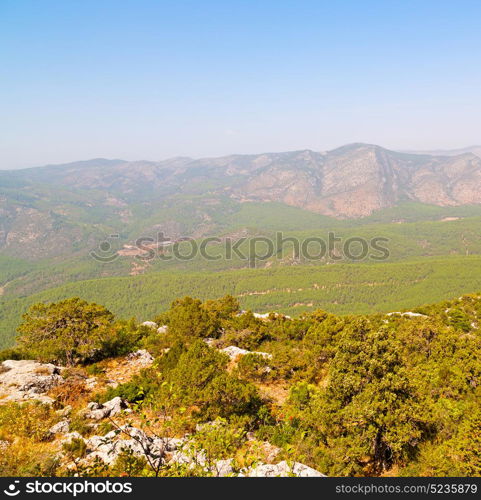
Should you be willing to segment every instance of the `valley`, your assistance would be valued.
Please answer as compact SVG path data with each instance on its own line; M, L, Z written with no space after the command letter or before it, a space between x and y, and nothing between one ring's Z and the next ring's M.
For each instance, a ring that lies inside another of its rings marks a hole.
M177 158L160 162L131 162L101 159L14 171L0 171L0 346L10 346L22 314L35 301L60 300L74 295L106 305L120 317L148 318L155 310L167 308L174 298L189 294L205 299L231 294L239 299L243 308L263 312L275 310L294 315L320 308L338 314L386 312L404 308L410 308L481 289L481 206L472 188L479 185L480 158L470 152L443 155L399 153L368 145L354 144L324 154L310 151L256 155L242 155L200 160ZM327 255L317 258L297 258L290 240L301 242L317 238L327 242L330 232L340 239ZM367 258L357 260L345 254L343 243L353 238L370 243L380 238L387 253L371 252ZM274 251L267 259L251 259L227 254L226 240L238 245L240 253L248 255L254 239L272 240ZM179 253L188 254L192 245L200 246L206 237L219 238L207 246L210 260L196 254L188 259L172 258L172 245L157 247L158 235L173 241L189 239L179 243ZM347 198L362 211L350 212L344 202ZM288 243L278 246L278 235Z

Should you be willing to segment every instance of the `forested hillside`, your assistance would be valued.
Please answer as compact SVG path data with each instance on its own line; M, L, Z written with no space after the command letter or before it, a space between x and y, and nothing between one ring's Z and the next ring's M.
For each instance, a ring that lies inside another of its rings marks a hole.
M240 309L238 301L230 296L204 302L188 297L175 300L167 310L158 307L146 324L120 321L106 308L74 298L47 305L35 304L23 318L16 347L0 354L1 359L33 359L66 367L18 361L3 362L1 374L0 436L8 452L0 460L0 475L49 476L248 476L271 475L392 476L480 476L479 450L481 425L481 338L480 333L481 295L472 294L405 313L339 316L317 309L294 320L276 313L262 319ZM34 373L29 375L36 392L12 382L11 373L30 366Z
M22 314L30 304L40 301L54 301L74 296L104 304L122 318L135 317L139 320L145 320L168 306L175 297L191 294L204 299L217 298L229 293L238 298L243 308L261 312L277 311L296 316L303 312L321 308L337 314L348 314L386 312L415 307L478 289L481 285L479 271L481 264L481 256L453 256L442 258L429 258L391 263L363 264L338 264L318 266L281 266L270 269L245 269L216 272L179 271L81 281L46 290L23 298L5 297L1 300L0 320L2 327L2 346L8 346L12 342Z

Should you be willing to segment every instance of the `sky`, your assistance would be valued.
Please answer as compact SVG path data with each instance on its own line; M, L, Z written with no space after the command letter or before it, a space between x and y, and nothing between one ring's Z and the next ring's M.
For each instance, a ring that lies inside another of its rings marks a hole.
M220 0L187 1L134 0L0 0L0 169L18 168L99 157L156 160L177 156L199 157L305 149L326 150L351 142L368 142L394 149L450 149L481 143L481 1L381 0Z

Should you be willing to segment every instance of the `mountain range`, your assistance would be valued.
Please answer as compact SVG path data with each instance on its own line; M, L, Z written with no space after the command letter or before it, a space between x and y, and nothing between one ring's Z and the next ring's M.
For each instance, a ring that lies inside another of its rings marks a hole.
M340 219L361 218L406 202L415 202L443 207L481 204L481 158L472 152L457 154L417 154L393 151L369 144L350 144L325 153L309 150L251 155L234 155L217 158L195 159L180 157L157 162L96 159L65 164L17 170L0 171L0 252L22 256L44 257L85 249L109 232L120 233L127 238L162 230L174 236L183 235L198 237L220 230L219 219L237 211L245 203L279 203L306 211Z

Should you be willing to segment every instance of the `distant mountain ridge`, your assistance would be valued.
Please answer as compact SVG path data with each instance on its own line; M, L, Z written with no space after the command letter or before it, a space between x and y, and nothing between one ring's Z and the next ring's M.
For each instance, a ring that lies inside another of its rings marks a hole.
M182 193L220 195L240 201L275 201L329 216L345 218L366 216L376 210L394 206L403 201L413 201L442 206L451 206L481 203L481 158L472 153L464 153L457 155L432 155L394 152L374 145L352 144L324 153L308 150L280 153L270 153L254 155L233 155L224 157L203 159L177 158L157 162L98 159L61 165L22 170L0 172L0 182L9 175L25 182L44 183L59 185L68 189L105 190L123 198L125 202L143 195L148 198Z
M469 153L475 154L477 156L481 157L481 145L474 145L463 148L451 149L427 150L416 150L400 151L403 152L415 154L425 154L437 156L454 156Z
M317 152L309 150L249 155L233 155L217 158L194 159L182 157L156 162L96 159L66 164L0 172L0 248L24 254L35 250L39 255L51 255L45 252L62 253L72 246L76 249L96 241L97 235L112 232L127 234L143 228L149 233L163 229L174 235L180 233L198 236L214 231L219 218L246 202L275 202L336 218L358 218L407 202L414 202L445 207L481 204L481 158L470 152L454 156L402 153L367 144L351 144L326 152Z

